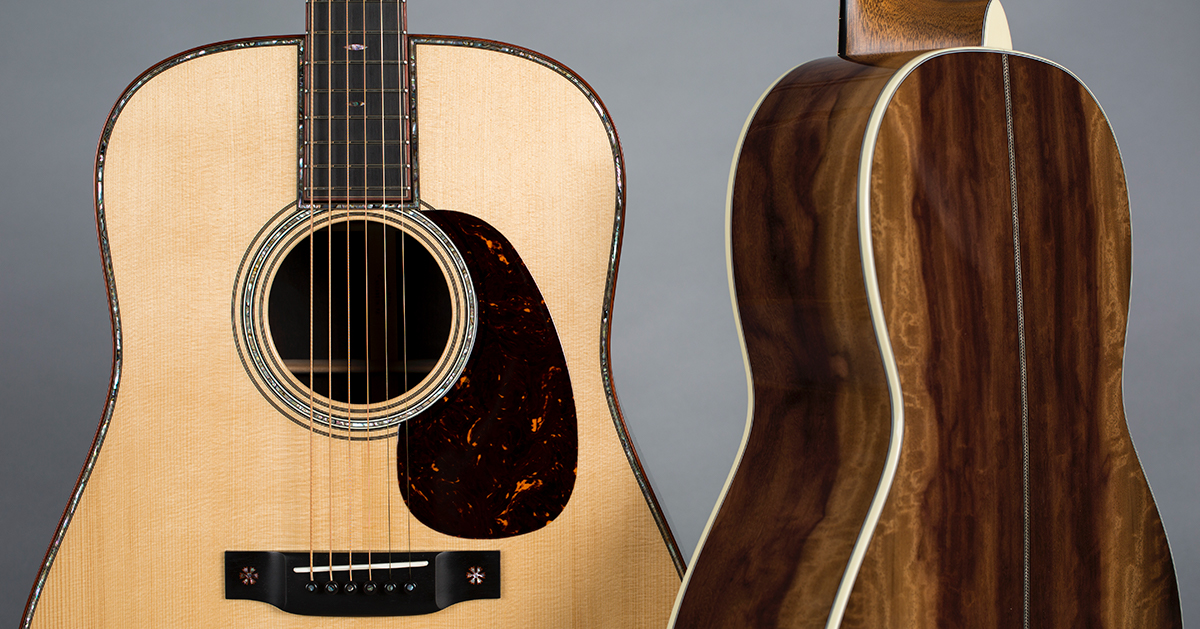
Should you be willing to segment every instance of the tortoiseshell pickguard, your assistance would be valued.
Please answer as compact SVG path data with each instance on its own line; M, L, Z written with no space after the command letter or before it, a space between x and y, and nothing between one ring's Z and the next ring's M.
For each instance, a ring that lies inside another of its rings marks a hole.
M577 421L571 384L558 335L536 283L513 246L495 229L476 217L457 212L437 210L425 213L454 241L469 269L478 301L478 330L471 356L456 384L437 403L399 429L397 460L401 491L412 514L425 525L444 534L467 538L490 539L511 537L541 529L562 512L572 492L576 476L577 450ZM403 487L407 478L411 494Z

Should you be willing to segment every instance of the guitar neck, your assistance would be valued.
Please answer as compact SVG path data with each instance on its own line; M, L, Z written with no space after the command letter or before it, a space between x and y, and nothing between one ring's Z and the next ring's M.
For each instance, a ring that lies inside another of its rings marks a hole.
M870 61L880 56L961 46L979 45L983 42L989 9L992 5L999 6L999 2L984 0L841 0L839 56L854 61Z
M411 64L406 23L406 2L402 0L371 1L311 0L307 3L307 33L304 57L306 87L304 103L304 198L314 202L367 202L400 203L413 201L413 168Z

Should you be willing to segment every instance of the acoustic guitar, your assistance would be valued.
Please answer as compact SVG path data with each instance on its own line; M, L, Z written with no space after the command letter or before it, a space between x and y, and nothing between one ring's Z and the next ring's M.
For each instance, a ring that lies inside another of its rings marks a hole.
M637 460L614 395L607 347L625 204L622 156L615 129L598 96L568 68L538 53L488 40L408 35L405 1L310 0L306 35L226 42L190 50L150 68L120 95L101 137L96 162L96 218L112 316L114 355L110 394L92 449L33 588L21 627L513 627L660 627L666 624L683 568L678 551Z
M729 275L751 386L746 438L675 603L672 627L1109 628L1181 627L1179 595L1164 529L1126 428L1120 391L1130 280L1130 218L1121 160L1108 122L1092 95L1070 72L1048 60L1013 50L1001 4L984 0L843 0L839 57L802 64L772 85L752 112L735 155L728 198Z

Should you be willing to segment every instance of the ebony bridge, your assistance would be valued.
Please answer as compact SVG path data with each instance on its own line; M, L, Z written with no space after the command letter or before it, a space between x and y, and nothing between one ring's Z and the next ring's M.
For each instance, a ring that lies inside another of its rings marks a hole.
M293 614L317 616L397 616L429 614L466 600L500 599L500 551L390 552L317 552L225 551L225 598L261 601Z

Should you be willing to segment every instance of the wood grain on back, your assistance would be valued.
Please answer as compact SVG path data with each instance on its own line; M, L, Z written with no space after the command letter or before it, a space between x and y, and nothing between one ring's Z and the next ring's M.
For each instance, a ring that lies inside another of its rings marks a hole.
M1022 546L1021 393L1003 82L999 55L959 55L936 58L921 66L905 80L887 108L877 144L872 172L871 226L881 297L903 393L905 431L899 468L852 597L844 627L1017 627L1022 623Z
M1071 76L1034 59L1010 57L1012 78L1022 240L1033 245L1022 249L1029 356L1033 522L1031 564L1033 582L1055 586L1033 588L1033 615L1061 619L1059 626L1094 627L1180 627L1178 590L1166 537L1128 431L1123 410L1121 379L1130 286L1130 224L1128 199L1120 156L1107 120L1089 92Z
M1179 627L1177 590L1165 537L1126 429L1119 395L1129 279L1129 220L1123 173L1110 129L1091 97L1071 75L1043 61L1011 55L1014 143L1022 267L1022 303L1017 297L1002 54L961 52L931 58L914 69L886 107L871 173L871 225L881 297L904 394L905 430L900 466L852 596L843 627L1020 627L1025 611L1021 367L1018 311L1023 305L1029 416L1029 616L1033 627Z
M504 540L469 540L437 534L409 517L398 494L377 471L395 460L395 439L310 444L309 433L277 412L251 383L236 353L230 313L237 266L263 223L297 198L297 48L293 45L256 47L206 54L163 71L137 90L121 112L105 155L104 206L123 353L122 373L108 432L35 608L33 627L544 627L659 627L665 624L680 579L618 435L602 375L602 329L619 195L613 143L591 99L556 71L518 56L462 45L422 45L417 47L422 199L437 208L472 213L507 235L535 279L557 328L575 392L579 447L576 487L563 513L541 531ZM465 602L432 615L400 618L329 618L292 616L263 603L224 600L223 551L406 548L416 550L500 549L504 575L501 600ZM310 510L310 492L339 506Z
M971 49L921 55L897 75L880 67L826 59L800 67L770 90L746 130L731 189L730 261L754 394L744 449L677 601L676 627L825 627L837 614L837 595L848 597L840 626L859 628L999 628L1030 627L1181 627L1178 592L1162 525L1128 435L1120 397L1122 355L1129 293L1129 213L1121 164L1108 123L1086 89L1060 67L1023 55ZM893 418L902 431L894 479L883 473ZM876 488L886 497L874 528L866 514ZM1014 237L1014 180L1019 236ZM1029 465L1024 456L1026 406ZM878 303L864 281L878 284ZM866 242L874 260L859 257ZM1012 141L1006 107L1012 106ZM845 574L848 589L835 593ZM889 383L901 393L889 400Z

